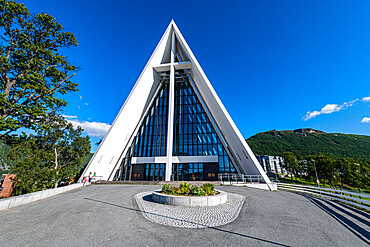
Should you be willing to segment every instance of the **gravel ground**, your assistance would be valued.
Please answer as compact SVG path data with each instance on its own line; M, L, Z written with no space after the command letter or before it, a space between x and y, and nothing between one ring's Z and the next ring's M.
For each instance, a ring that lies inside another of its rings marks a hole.
M246 197L228 192L228 202L222 205L206 207L189 207L165 205L151 201L152 191L135 194L135 199L144 217L150 221L163 225L186 228L201 228L219 226L227 224L235 220L238 216L245 199Z

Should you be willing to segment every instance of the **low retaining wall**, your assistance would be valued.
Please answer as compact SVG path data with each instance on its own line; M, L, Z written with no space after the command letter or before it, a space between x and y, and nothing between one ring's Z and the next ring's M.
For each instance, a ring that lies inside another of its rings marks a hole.
M36 201L49 197L68 191L78 188L82 187L84 185L81 183L76 183L78 184L74 184L54 189L50 189L36 192L18 196L10 197L11 198L0 199L0 211L3 210L21 205L32 202Z
M221 191L217 190L221 193L217 195L207 196L181 196L169 195L161 193L160 194L160 190L152 192L152 199L153 201L169 205L180 206L188 206L192 207L199 206L214 206L226 203L227 199L227 193L223 191Z

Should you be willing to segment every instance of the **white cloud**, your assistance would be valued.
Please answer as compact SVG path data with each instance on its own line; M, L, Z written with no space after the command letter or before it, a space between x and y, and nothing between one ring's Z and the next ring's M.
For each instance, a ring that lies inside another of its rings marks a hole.
M354 105L354 103L355 103L360 99L356 99L348 102L344 102L343 105L345 107L349 107Z
M78 116L68 115L62 115L64 118L69 119L76 119L77 117Z
M317 116L324 114L329 114L335 112L337 112L343 109L353 106L353 104L357 102L360 99L356 99L348 102L344 102L344 103L340 105L336 104L328 104L323 107L320 111L308 111L305 117L301 118L305 121L306 121Z
M84 132L93 137L96 137L103 138L110 127L110 125L105 123L97 122L95 122L81 121L77 119L75 120L66 120L70 123L76 128L77 126L81 126L84 130Z
M339 111L342 109L342 106L340 106L336 104L327 104L326 106L322 108L320 112L323 114L328 114Z
M365 117L360 121L363 123L370 123L370 117Z
M363 96L362 101L366 102L370 102L370 96L366 97L364 97Z

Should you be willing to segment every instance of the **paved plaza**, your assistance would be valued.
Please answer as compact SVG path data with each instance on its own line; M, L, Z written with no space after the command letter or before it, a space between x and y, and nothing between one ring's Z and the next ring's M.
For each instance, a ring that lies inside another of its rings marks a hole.
M224 225L233 221L237 218L244 203L245 197L234 193L228 193L228 199L226 203L221 205L206 207L190 207L165 205L152 201L151 196L152 192L137 193L134 197L144 217L150 221L160 224L169 226L187 228L201 228L219 226Z
M246 197L237 219L223 226L195 229L174 227L154 223L144 218L142 212L135 199L136 194L161 188L160 186L146 185L95 185L78 189L43 200L0 212L1 225L0 230L0 242L2 246L368 246L370 242L370 214L333 202L284 191L272 192L249 188L224 186L217 189Z

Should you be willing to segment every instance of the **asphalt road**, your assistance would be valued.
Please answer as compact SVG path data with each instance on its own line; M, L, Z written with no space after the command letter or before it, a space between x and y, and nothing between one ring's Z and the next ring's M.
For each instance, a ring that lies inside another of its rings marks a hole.
M152 223L143 217L133 197L137 193L160 188L160 186L138 185L96 185L78 189L46 199L0 212L0 240L1 246L352 246L370 246L370 214L332 202L284 191L273 192L241 187L222 186L222 190L243 195L247 198L238 218L234 222L219 227L200 229L194 229L176 228Z

